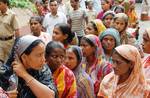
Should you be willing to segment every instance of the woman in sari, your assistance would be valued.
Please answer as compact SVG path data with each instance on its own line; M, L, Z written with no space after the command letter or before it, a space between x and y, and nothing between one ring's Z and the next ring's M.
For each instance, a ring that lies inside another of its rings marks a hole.
M103 23L100 19L96 19L94 20L89 22L85 29L85 33L86 35L91 34L98 36L103 32L106 28Z
M96 95L98 92L99 87L100 83L104 76L111 72L112 69L110 64L105 61L105 59L103 59L103 50L100 42L98 37L94 35L90 35L92 34L84 36L81 40L81 44L80 44L82 48L83 54L84 58L85 57L83 61L84 66L82 67L85 69L86 73L90 74L89 75L92 79L94 83L94 90Z
M78 98L95 98L94 90L94 86L93 82L89 76L82 68L82 60L83 56L81 48L78 46L71 46L71 47L67 49L65 64L66 66L74 72L76 78L77 86L77 94Z
M114 72L112 72L105 77L104 78L101 83L100 88L98 95L99 98L149 98L148 95L150 92L147 88L150 85L147 85L143 72L141 58L140 54L137 49L136 47L129 45L122 45L117 47L116 47L114 52L113 53L112 57L113 61L113 66Z
M100 36L101 37L99 37L102 44L102 47L104 51L104 55L106 56L104 56L106 60L107 61L112 64L112 54L114 50L114 48L120 45L120 38L119 33L116 29L110 28L106 29Z
M62 64L64 64L65 56L65 49L62 43L54 41L52 41L48 43L46 47L46 60L47 64L49 67L51 69L55 84L56 84L58 90L59 98L77 98L77 91L76 80L74 75L72 71L64 65Z
M149 82L150 84L150 28L149 28L147 29L146 29L143 35L143 43L142 44L143 52L147 54L146 58L145 56L143 60L143 65L146 77L146 78Z

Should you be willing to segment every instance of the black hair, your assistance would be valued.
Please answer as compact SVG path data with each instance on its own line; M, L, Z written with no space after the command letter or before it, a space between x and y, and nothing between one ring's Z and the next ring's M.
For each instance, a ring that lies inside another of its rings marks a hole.
M45 44L44 43L42 40L38 39L39 40L36 40L24 51L21 55L25 53L27 55L28 55L32 52L33 48L40 44L41 43Z
M65 51L64 45L62 43L55 41L51 41L47 44L45 54L45 57L49 57L50 54L51 56L51 54L55 48L59 48L64 50Z
M4 2L2 3L7 4L8 7L9 5L9 0L0 0L0 2Z
M30 18L29 23L31 23L31 20L35 20L38 21L42 26L43 18L39 16L38 16L34 16Z
M71 31L71 27L67 24L63 23L59 23L54 26L57 27L58 27L64 35L67 34L68 36L66 40L65 39L64 44L66 44L71 43L73 39L75 36L75 34Z
M80 40L84 40L88 43L89 43L90 46L95 47L94 43L92 41L85 37L81 37L83 38Z
M49 5L51 2L55 2L56 1L58 4L58 1L57 0L53 0L49 0Z

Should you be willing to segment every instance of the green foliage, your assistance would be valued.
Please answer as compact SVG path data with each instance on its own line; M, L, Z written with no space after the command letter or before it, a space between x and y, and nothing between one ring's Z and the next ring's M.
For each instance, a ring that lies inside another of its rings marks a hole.
M33 12L37 12L35 7L34 3L31 2L31 0L9 0L10 4L10 7L25 8L27 8L33 11Z

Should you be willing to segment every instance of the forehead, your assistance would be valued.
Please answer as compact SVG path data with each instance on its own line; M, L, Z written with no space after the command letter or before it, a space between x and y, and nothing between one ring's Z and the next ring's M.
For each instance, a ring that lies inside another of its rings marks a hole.
M51 5L57 5L57 1L53 1L53 2L48 3Z
M119 18L119 17L115 19L115 22L124 23L125 23L125 20L123 18Z
M65 50L61 48L55 48L51 50L51 52L52 50L51 55L60 55L65 54Z
M103 40L105 38L109 39L113 39L115 38L111 35L108 35L104 36Z
M40 43L32 49L32 52L35 53L39 53L45 51L45 46L42 42Z

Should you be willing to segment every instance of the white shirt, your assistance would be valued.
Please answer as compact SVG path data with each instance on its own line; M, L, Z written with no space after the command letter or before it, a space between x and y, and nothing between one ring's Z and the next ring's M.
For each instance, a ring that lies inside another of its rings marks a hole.
M54 16L50 13L46 14L43 21L43 27L46 28L46 32L50 34L51 38L52 38L53 30L55 25L59 23L67 23L67 19L65 15L63 14L65 13L60 12L56 12L58 13Z

